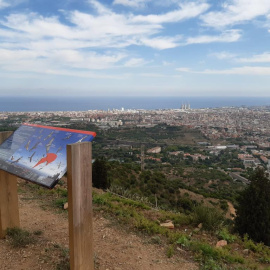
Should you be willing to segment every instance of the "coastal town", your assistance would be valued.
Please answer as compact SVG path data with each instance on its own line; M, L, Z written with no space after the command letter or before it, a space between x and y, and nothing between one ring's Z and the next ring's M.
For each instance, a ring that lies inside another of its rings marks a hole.
M130 128L145 129L149 130L159 125L166 124L167 126L184 127L189 130L196 130L200 132L202 140L194 142L200 150L204 149L204 152L194 153L179 151L170 151L169 155L183 155L183 158L190 158L195 161L208 159L210 155L218 155L225 150L237 150L238 160L242 162L244 169L251 167L263 166L268 169L270 168L270 129L269 125L270 107L236 107L193 109L188 106L182 105L180 109L158 110L153 110L115 109L111 110L67 111L41 112L4 112L0 113L0 128L4 128L15 129L23 123L27 122L35 124L49 125L61 127L68 127L80 124L95 126L101 131L112 130L124 130ZM162 159L159 154L162 152L162 146L151 144L154 148L149 147L146 152L146 159L151 159L161 163ZM123 148L126 142L122 143ZM243 169L238 168L239 172ZM121 148L121 142L118 146Z

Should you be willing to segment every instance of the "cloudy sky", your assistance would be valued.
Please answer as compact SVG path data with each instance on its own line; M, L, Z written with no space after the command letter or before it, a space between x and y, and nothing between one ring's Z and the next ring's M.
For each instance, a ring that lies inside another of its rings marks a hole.
M194 96L198 95L221 96L270 96L270 0L264 0L125 0L0 0L0 96L21 95L73 95L88 96L117 95Z

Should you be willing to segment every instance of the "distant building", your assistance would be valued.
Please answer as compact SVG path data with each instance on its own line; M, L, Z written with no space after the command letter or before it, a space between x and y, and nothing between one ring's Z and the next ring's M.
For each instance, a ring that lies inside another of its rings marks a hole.
M211 144L208 142L199 142L196 144L203 146L207 146Z
M266 158L266 157L261 155L260 158L266 165L268 162L268 158Z
M156 153L160 153L161 151L161 147L155 147L150 149L149 150L148 148L147 153L153 153L151 154Z
M190 108L190 104L182 104L181 106L181 110L190 110L191 106Z
M227 145L227 148L232 149L239 149L239 145Z

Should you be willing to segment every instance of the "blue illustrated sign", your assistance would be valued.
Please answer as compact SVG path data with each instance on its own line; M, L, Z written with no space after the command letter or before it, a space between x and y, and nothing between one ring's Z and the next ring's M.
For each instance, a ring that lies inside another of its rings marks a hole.
M88 141L91 142L97 134L95 132L75 130L30 124L23 124L6 140L0 146L0 169L4 170L19 177L49 188L53 188L58 181L65 173L67 169L66 152L66 146L70 144Z

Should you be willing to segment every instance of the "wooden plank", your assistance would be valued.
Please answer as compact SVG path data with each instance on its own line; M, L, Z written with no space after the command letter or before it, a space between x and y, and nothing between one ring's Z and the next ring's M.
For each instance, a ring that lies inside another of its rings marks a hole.
M0 170L0 238L4 238L6 234L6 229L10 227L10 228L15 227L19 227L20 223L19 222L19 211L18 204L17 181L17 177L10 174L4 171ZM8 131L6 132L0 132L0 144L6 139L14 132Z
M69 225L69 237L70 259L70 270L94 270L93 244L92 205L92 144L89 142L83 142L81 143L73 144L67 146L67 168L68 190L68 203Z
M19 217L18 196L17 189L17 177L8 173L4 171L0 170L0 238L4 238L5 237L7 228L19 227L20 226Z

